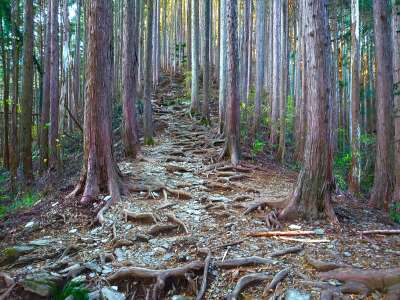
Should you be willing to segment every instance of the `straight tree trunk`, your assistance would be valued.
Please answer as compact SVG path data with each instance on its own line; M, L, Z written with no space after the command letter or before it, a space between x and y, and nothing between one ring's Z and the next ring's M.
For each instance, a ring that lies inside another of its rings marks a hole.
M191 95L191 107L190 109L192 113L198 113L200 104L199 101L199 83L198 85L199 79L199 45L200 41L199 34L199 4L198 0L192 0L192 6L191 4L192 12L192 25L191 23L192 31L191 35L192 37L192 72Z
M279 120L279 144L277 153L277 157L279 161L283 162L285 155L285 147L286 141L285 137L286 131L286 104L288 96L289 76L289 43L288 39L289 37L288 30L289 32L288 21L288 4L284 1L282 4L282 20L281 43L282 46L281 51L282 62L281 69L281 86L280 97Z
M152 81L152 30L153 18L153 0L147 0L147 26L146 49L146 61L145 65L144 90L144 141L145 145L153 145L154 143L153 134L154 136L153 126L152 105L151 101L153 84Z
M88 33L88 49L87 72L88 76L85 106L84 143L84 150L83 169L80 181L75 189L69 196L83 195L81 202L86 203L93 200L102 192L108 192L112 199L105 205L108 205L120 199L122 185L120 172L114 160L112 152L112 130L111 126L112 86L113 82L112 73L112 6L111 1L107 0L97 0L88 2L88 24L91 29Z
M44 62L43 64L44 68L43 81L43 94L42 105L40 133L40 170L41 172L45 171L48 167L49 155L49 126L50 96L50 68L51 46L51 1L48 1L48 8L46 30L46 34Z
M247 75L249 62L248 58L250 35L250 31L251 5L251 1L245 0L244 3L244 22L243 26L244 26L243 36L241 48L242 49L241 54L241 62L240 85L240 98L243 103L247 104L248 102L247 93L248 79Z
M225 110L226 106L227 88L227 77L226 77L228 69L227 64L227 47L228 49L227 40L227 0L220 0L220 50L219 87L219 133L222 134L224 133L226 111Z
M23 71L23 92L21 102L21 154L23 162L23 171L25 182L27 186L31 185L33 179L32 162L32 111L33 79L33 48L34 40L33 29L34 25L33 21L34 17L33 0L25 0L25 12L24 33L23 42L24 48Z
M279 107L281 87L280 80L281 82L281 36L281 0L274 0L273 7L273 62L272 97L271 120L271 136L270 140L272 145L276 145L278 141L278 129Z
M360 160L360 137L361 133L360 126L360 40L359 36L360 32L359 27L359 4L358 0L351 0L351 14L352 18L351 29L352 42L351 53L351 146L352 160L349 178L349 192L356 194L360 191L361 163Z
M58 12L59 0L51 0L51 44L50 67L50 121L49 144L49 152L50 170L54 171L58 169L59 160L58 155L58 148L59 140L58 142L59 120L59 100L60 96L59 91L59 41L58 34L59 30L58 17Z
M333 223L338 224L331 202L331 197L333 190L332 158L329 154L328 114L331 92L330 67L330 41L328 25L328 0L301 0L305 17L303 26L304 30L305 42L307 46L306 59L306 70L309 80L307 80L307 87L309 127L307 131L306 148L303 166L291 199L286 207L279 215L280 219L295 218L315 219L319 217L320 213L324 212Z
M17 114L17 109L19 94L19 55L20 50L19 43L17 40L17 34L19 23L19 5L20 1L16 0L13 9L13 18L14 20L12 29L14 34L13 45L13 61L12 98L11 121L10 150L10 172L11 192L15 194L16 190L17 171L19 164L19 153L17 145L18 145Z
M239 87L238 79L239 71L237 62L239 58L238 48L237 27L237 21L238 17L237 12L237 1L227 1L226 13L227 27L228 53L227 59L228 69L228 95L226 119L226 141L224 150L222 154L224 157L226 153L230 157L232 165L238 165L240 158L240 148L239 150L240 142L240 110Z
M392 27L393 39L392 37L393 45L393 72L394 90L394 94L395 128L395 187L392 203L400 203L400 3L393 0L392 3Z
M254 111L253 126L253 134L255 139L260 125L261 115L261 110L262 98L264 94L264 81L265 59L265 0L257 0L256 5L256 91Z
M187 68L190 69L192 65L192 56L191 52L192 50L192 46L191 41L192 43L191 28L191 0L186 0L187 9L186 13L187 17L186 23L187 21L187 36L186 34L187 40L186 42L187 46ZM165 1L167 0L163 0Z
M3 98L4 120L4 134L3 157L3 163L5 169L9 169L10 164L9 133L9 120L10 88L10 58L9 52L6 48L6 43L4 40L1 46L2 50L3 73ZM3 30L2 25L0 30Z
M390 151L391 145L391 111L393 84L392 60L390 48L391 48L389 9L389 0L373 0L374 20L376 67L376 100L377 120L376 125L377 129L376 156L374 176L374 184L371 192L370 203L374 207L387 210L392 199L393 186L392 181L392 168Z
M137 40L136 31L134 26L135 20L135 6L134 4L135 0L124 0L123 35L123 47L122 51L123 58L122 83L123 91L122 89L123 112L123 140L125 155L128 157L135 158L140 147L138 135L136 112L136 86L137 64L138 60L137 53Z
M80 26L81 6L81 0L77 0L77 13L76 34L76 38L74 66L73 73L74 71L73 80L73 93L74 107L73 111L75 112L75 116L78 116L80 111L81 111L80 90L80 59L81 61L80 54L80 32L81 24Z
M202 118L205 123L209 125L210 119L209 105L210 89L210 34L210 30L209 28L211 19L210 18L210 0L202 0L203 4L204 26L204 35L203 58L203 97L204 97L202 105Z

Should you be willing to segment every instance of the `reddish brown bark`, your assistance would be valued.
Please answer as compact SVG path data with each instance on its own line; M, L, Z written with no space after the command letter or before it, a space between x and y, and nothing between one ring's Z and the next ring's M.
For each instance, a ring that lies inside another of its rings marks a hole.
M393 94L393 80L391 51L389 51L391 44L390 32L389 5L389 0L373 0L374 14L374 20L376 67L377 72L376 77L376 107L377 115L376 130L377 128L376 156L374 176L374 182L369 203L374 207L388 209L391 199L393 190L392 165L390 154L391 142L391 106Z
M239 73L237 61L238 61L237 27L237 1L227 1L227 27L228 49L228 59L227 63L228 67L228 93L226 117L226 140L224 149L222 155L228 154L230 157L233 165L238 165L240 157L240 152L239 148L240 144L240 134L239 130L240 112L240 103L239 96L238 77Z
M33 98L32 100L33 90L33 47L34 41L33 28L34 24L33 21L34 17L33 0L25 0L25 22L23 43L24 47L23 74L23 93L21 101L21 152L25 182L29 186L32 182L33 178L32 165L32 106Z
M124 33L123 44L122 82L123 88L122 92L123 104L123 139L125 154L128 157L135 158L140 147L138 135L136 112L136 105L135 105L137 94L136 96L137 69L138 61L137 52L138 46L136 42L137 40L136 30L134 26L134 21L135 11L134 4L135 0L124 0L124 6L123 35Z
M337 223L331 202L331 195L333 187L332 160L329 144L328 115L329 110L331 77L330 66L330 40L328 26L328 0L314 1L302 0L302 7L304 15L304 36L307 47L306 56L307 92L306 96L308 100L308 127L305 146L304 163L291 199L288 204L279 215L280 220L296 217L301 217L307 219L317 219L323 211L332 222Z
M392 1L395 3L392 3L393 7L392 17L393 17L392 23L393 43L393 66L394 70L393 74L394 86L394 100L395 118L394 122L395 128L395 189L393 195L393 202L400 202L400 2Z
M50 169L54 171L58 169L58 149L59 111L59 100L60 96L59 91L59 41L58 34L59 30L58 17L58 12L59 0L51 0L51 38L50 73L50 120L49 143L49 150L50 152L49 157Z
M4 168L9 169L9 138L9 104L10 88L9 90L10 84L10 64L9 53L6 49L6 42L3 40L1 49L2 53L3 78L3 97L4 119L4 133L3 156L3 160ZM0 26L0 29L3 30L2 26Z
M46 170L48 166L49 154L48 142L49 130L48 131L49 125L50 97L50 67L51 45L50 46L51 38L51 1L48 1L48 9L46 29L45 53L44 57L43 70L43 92L42 107L40 129L40 171Z
M112 149L111 111L112 87L112 54L111 50L112 42L112 5L111 1L105 0L90 1L88 9L89 27L91 29L88 33L88 49L87 72L88 77L85 107L84 142L84 154L83 169L80 181L75 189L70 195L71 197L82 193L82 202L87 202L92 200L97 197L100 193L109 193L111 196L111 200L107 205L120 199L122 182L119 170L113 158Z

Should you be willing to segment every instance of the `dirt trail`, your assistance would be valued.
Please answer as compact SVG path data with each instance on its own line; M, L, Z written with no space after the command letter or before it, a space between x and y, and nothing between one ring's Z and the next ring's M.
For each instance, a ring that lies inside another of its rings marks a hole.
M276 273L289 268L288 275L274 291L276 296L302 291L314 299L319 299L320 289L304 283L318 280L318 273L306 263L306 256L366 268L382 268L399 266L400 240L398 236L378 236L362 240L356 231L367 229L392 228L376 223L378 216L357 203L345 204L342 198L338 197L336 210L343 225L342 232L335 231L331 225L324 222L286 224L281 230L314 230L316 235L291 238L278 237L266 238L247 237L247 233L266 229L264 219L265 211L256 210L246 215L243 214L250 204L262 200L279 200L288 196L295 181L295 175L273 164L268 167L233 169L227 164L215 161L223 146L209 128L200 125L186 114L189 105L184 102L171 105L178 92L172 92L162 97L162 101L155 111L157 120L169 125L158 135L155 146L143 148L142 158L137 161L121 161L119 165L123 173L142 190L125 197L105 214L106 222L102 227L89 227L83 210L66 206L60 211L62 199L51 199L43 220L36 218L15 228L15 232L25 232L14 239L14 244L26 246L26 251L20 254L8 248L13 257L0 256L0 269L20 282L10 294L15 298L35 299L39 291L44 293L46 286L33 286L25 279L33 276L34 280L43 278L57 282L78 277L88 283L91 291L113 292L104 288L113 284L129 299L152 299L151 292L154 282L153 278L131 278L109 282L110 277L122 268L132 266L159 270L184 266L193 261L204 261L205 257L198 249L207 248L212 252L205 299L221 299L230 294L241 276L261 271L264 276L260 283L245 289L246 299L266 299L274 294L261 296L264 289ZM171 277L167 284L165 298L191 299L200 288L203 272L193 270L178 278ZM268 263L226 268L222 266L221 261L229 262L233 258L254 257L268 258ZM297 246L296 253L280 255L271 259L271 253ZM6 244L2 243L2 248L11 244L9 239ZM180 298L176 295L187 295L189 298Z

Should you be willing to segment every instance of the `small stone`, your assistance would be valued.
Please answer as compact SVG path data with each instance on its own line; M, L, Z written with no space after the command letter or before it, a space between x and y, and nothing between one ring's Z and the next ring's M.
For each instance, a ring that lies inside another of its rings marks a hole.
M106 198L105 196L103 200L106 202L110 201L112 197L110 196L112 195L107 195Z
M101 293L102 297L106 300L124 300L126 299L125 295L111 288L105 287L101 289Z
M77 232L78 230L74 228L70 230L69 229L69 233L73 234Z
M156 255L157 256L166 254L167 250L161 247L156 247L153 252L155 256Z
M292 224L290 226L289 224L289 229L294 230L300 230L302 227L300 225Z
M99 290L95 291L94 291L88 294L88 300L99 300L101 295L101 294Z
M323 229L319 228L318 228L314 230L314 233L318 235L324 235L325 233L325 231Z
M53 242L53 240L47 239L40 239L38 240L31 241L27 244L31 245L36 246L46 246Z
M175 295L170 299L175 300L189 300L191 299L185 296L177 295Z
M347 252L343 252L343 255L347 257L351 257L353 255L351 253L346 251Z
M311 296L310 295L298 290L294 289L288 289L285 294L285 300L310 300L311 298Z
M112 273L113 270L111 268L107 266L103 266L102 273L103 274L105 275L108 274Z
M33 221L31 221L27 223L24 227L26 228L30 228L34 226L35 224L35 222Z

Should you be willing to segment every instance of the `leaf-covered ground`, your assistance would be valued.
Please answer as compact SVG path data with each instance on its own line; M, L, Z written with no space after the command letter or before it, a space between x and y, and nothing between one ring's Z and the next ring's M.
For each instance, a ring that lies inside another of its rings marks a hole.
M312 222L294 222L282 225L281 231L312 231L310 235L266 237L250 237L248 233L272 230L265 225L264 217L269 210L257 210L243 214L251 204L265 200L280 200L289 196L298 175L266 159L258 161L245 160L241 168L232 168L228 162L219 162L218 157L223 145L214 128L205 127L187 114L188 101L180 101L183 87L173 83L171 89L158 95L154 105L159 130L155 146L142 148L142 156L136 161L119 160L119 168L137 187L137 191L125 197L105 213L106 223L100 227L92 222L99 207L108 199L106 195L91 207L81 207L76 199L67 200L63 198L77 180L79 174L75 172L65 179L58 191L44 198L30 210L10 217L3 222L1 230L0 282L0 292L8 299L44 299L55 295L62 298L69 293L61 287L71 280L83 281L93 299L101 295L107 299L153 299L160 296L166 299L194 299L201 288L204 263L209 249L210 256L205 299L222 299L229 296L242 276L259 273L258 283L249 285L241 294L244 299L297 299L319 299L321 290L336 290L343 284L336 280L327 280L328 287L322 283L319 274L308 262L314 259L364 269L391 268L400 267L400 235L376 235L360 236L360 231L372 229L396 229L385 216L366 207L365 203L338 194L335 199L335 210L341 223L339 231L323 220ZM146 269L161 270L193 265L197 261L201 266L182 273L168 273L164 287L157 284L156 279L163 281L161 274ZM289 274L277 285L266 291L273 277L282 270ZM258 256L256 264L242 265L233 259ZM375 290L370 294L371 299L381 299L386 292ZM284 254L278 252L288 249L295 253Z

